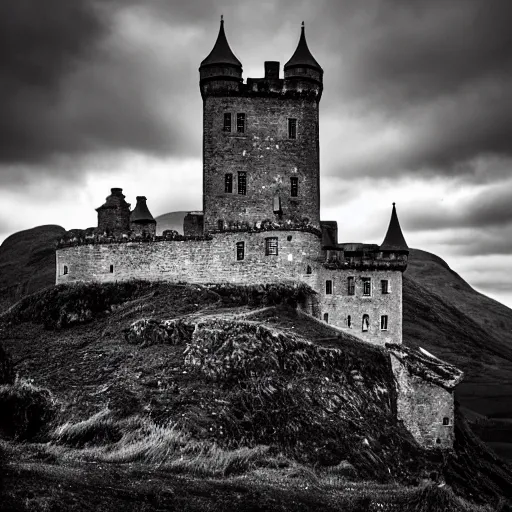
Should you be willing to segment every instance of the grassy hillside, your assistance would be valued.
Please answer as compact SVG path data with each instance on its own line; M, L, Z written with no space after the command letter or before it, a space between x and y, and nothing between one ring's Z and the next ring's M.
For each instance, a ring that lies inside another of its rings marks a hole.
M52 411L39 434L26 416L11 412L35 444L18 444L11 441L0 444L11 459L3 471L6 496L15 510L84 509L88 500L104 510L115 510L118 503L153 510L169 507L187 510L380 510L421 510L409 504L435 502L438 510L484 510L462 500L498 503L506 496L512 500L512 472L470 433L462 420L457 418L457 451L454 455L422 451L393 416L394 388L389 362L381 351L296 312L292 305L308 288L293 285L242 289L232 286L205 287L138 282L123 284L62 286L28 297L1 318L3 343L13 358L16 371L34 381L3 386L0 399L35 396ZM417 484L439 474L460 497L447 488ZM10 417L4 408L3 423Z
M164 230L172 230L176 231L181 234L183 234L183 224L184 218L188 212L184 211L177 212L172 212L158 216L154 219L157 221L157 234L161 235Z
M414 346L421 346L463 369L466 375L462 384L458 386L457 395L463 405L482 414L512 417L512 329L512 310L474 290L439 257L423 251L411 250L408 268L404 276L404 343Z
M16 233L5 239L0 248L0 311L22 297L55 283L55 242L65 231L63 227L52 225L46 225Z

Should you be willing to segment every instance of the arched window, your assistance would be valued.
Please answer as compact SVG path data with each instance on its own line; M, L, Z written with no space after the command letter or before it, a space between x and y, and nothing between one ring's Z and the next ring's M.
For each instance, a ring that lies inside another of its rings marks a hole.
M365 332L369 330L369 316L368 314L364 314L362 318L362 331Z
M324 313L323 318L323 319L327 324L328 322L328 313Z

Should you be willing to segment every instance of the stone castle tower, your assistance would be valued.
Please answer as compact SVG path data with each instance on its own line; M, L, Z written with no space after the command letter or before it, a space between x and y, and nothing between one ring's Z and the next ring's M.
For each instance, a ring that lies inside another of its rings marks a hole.
M205 232L223 231L234 225L253 225L266 220L310 225L320 229L319 132L319 104L322 93L323 70L308 49L303 25L296 51L284 67L284 79L279 78L280 64L274 61L264 62L264 78L248 78L244 85L242 77L242 64L233 53L226 39L223 19L214 48L200 65L200 87L203 103L203 207Z

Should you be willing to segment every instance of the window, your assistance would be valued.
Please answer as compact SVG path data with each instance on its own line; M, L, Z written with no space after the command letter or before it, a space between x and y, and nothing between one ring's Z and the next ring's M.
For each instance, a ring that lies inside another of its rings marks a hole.
M448 417L444 417L443 420L443 425L446 426L450 424L450 421Z
M224 118L223 131L227 132L231 132L231 113L224 113Z
M362 318L362 330L363 332L367 332L369 329L369 315L365 314L364 314Z
M362 278L363 284L363 296L371 296L371 278Z
M383 315L381 316L380 325L380 329L383 330L387 330L388 328L388 315Z
M224 221L222 220L218 220L217 222L217 226L219 231L223 231L224 229Z
M351 316L352 315L348 315L346 321L346 325L349 329L350 328L352 327Z
M306 270L306 274L308 274L308 275L312 274L312 270L311 266L308 265Z
M238 174L238 194L242 195L246 195L246 172L244 171L239 171Z
M323 318L323 319L327 324L328 322L328 313L324 313Z
M389 281L387 280L381 280L381 290L382 294L388 294L389 292Z
M265 238L265 255L278 255L278 238L276 237Z
M68 268L68 266L64 265L63 270L63 275L67 275L69 273Z
M244 258L244 242L239 242L237 243L236 244L236 257L238 261L243 260Z
M291 139L296 139L297 137L297 119L293 118L289 118L288 121L288 138Z
M281 205L281 201L280 196L276 194L273 198L273 212L277 214L282 212Z
M291 197L297 197L298 195L298 178L296 177L291 177L290 179L291 185L291 189L290 193Z
M326 289L325 293L328 294L332 294L333 292L333 285L332 280L326 280Z
M111 264L109 269L110 273L113 273L114 271L114 266L112 265Z
M348 277L347 280L348 291L348 295L355 295L355 278L353 277Z
M225 175L225 193L232 193L233 185L233 175L230 173L226 174Z
M237 132L240 133L245 133L245 121L246 121L245 117L245 113L238 113L237 116Z

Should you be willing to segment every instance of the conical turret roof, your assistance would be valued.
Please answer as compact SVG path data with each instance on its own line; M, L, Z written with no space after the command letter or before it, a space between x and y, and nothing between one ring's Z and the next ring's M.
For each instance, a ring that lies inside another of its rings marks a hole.
M230 65L242 68L242 64L233 53L228 43L224 29L224 21L221 16L220 29L216 42L211 52L201 63L200 67L212 65Z
M149 210L146 203L146 196L137 196L137 202L135 207L130 216L130 222L145 223L157 223Z
M284 71L291 67L297 67L304 66L311 67L323 72L321 67L311 53L308 47L305 36L305 31L304 22L302 22L300 39L297 47L294 53L288 62L284 66Z
M392 213L387 233L383 242L380 247L381 250L390 251L408 251L408 247L402 232L396 211L395 203L393 203Z

